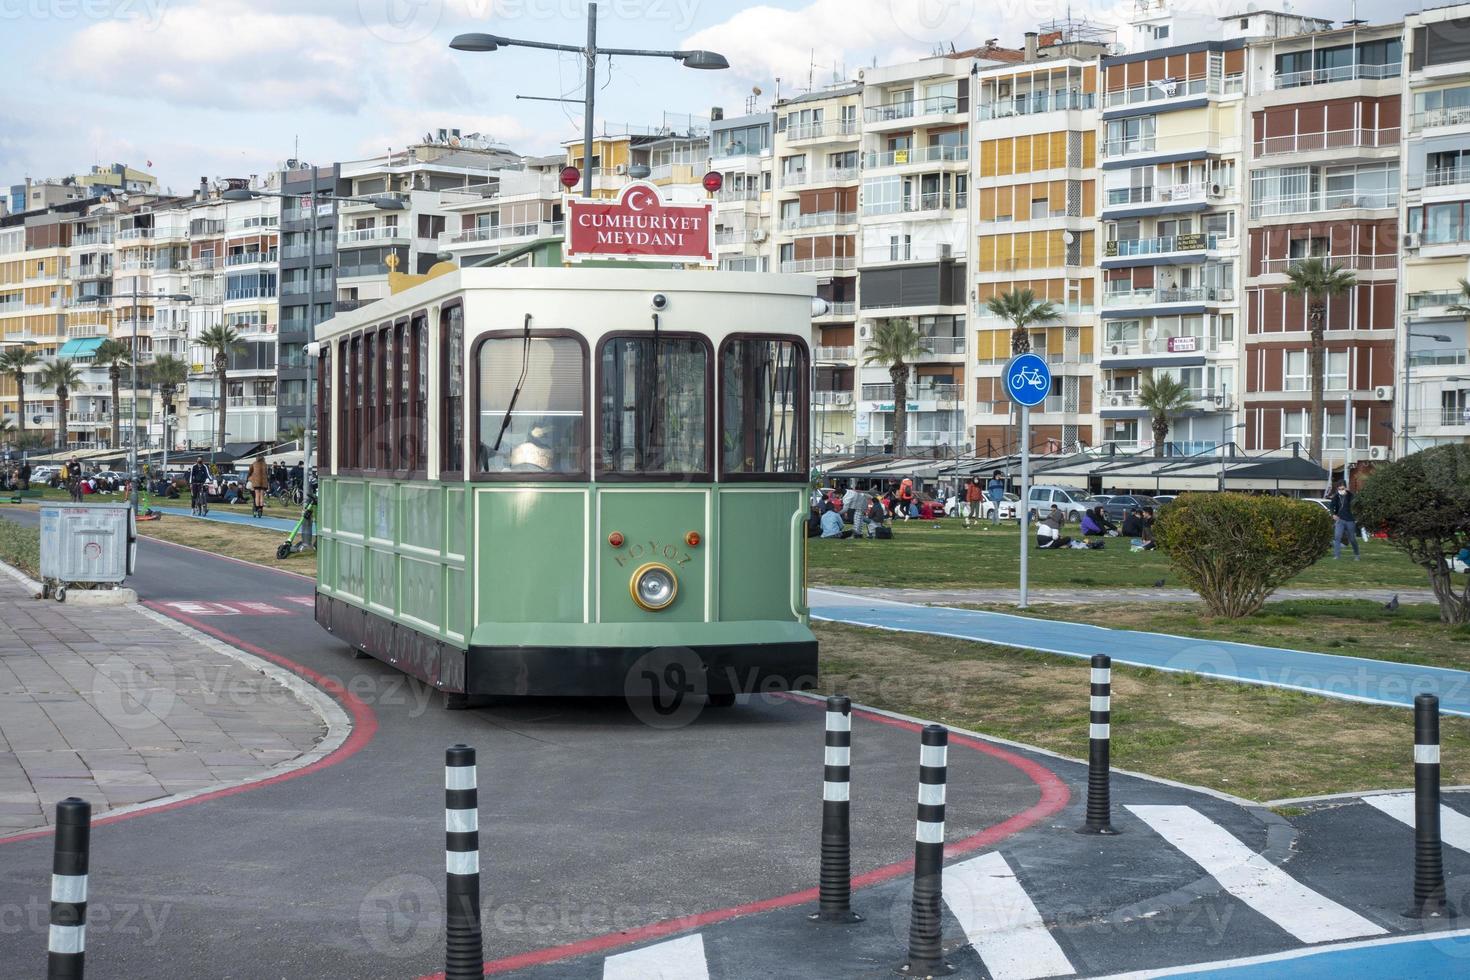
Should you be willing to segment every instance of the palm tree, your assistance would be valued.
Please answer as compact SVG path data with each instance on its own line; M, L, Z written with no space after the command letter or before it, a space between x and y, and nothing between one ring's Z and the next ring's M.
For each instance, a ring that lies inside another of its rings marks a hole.
M1184 383L1171 375L1150 373L1143 381L1138 396L1139 405L1149 410L1152 416L1151 423L1154 440L1154 456L1163 456L1170 425L1170 417L1185 407L1191 398L1189 390Z
M218 393L218 446L224 446L226 438L226 376L229 354L240 344L240 335L232 328L222 323L206 328L197 341L204 347L212 352L214 372L216 376Z
M1315 256L1295 263L1287 270L1288 282L1281 288L1286 295L1306 298L1308 306L1311 342L1310 355L1311 407L1308 451L1311 458L1320 462L1323 457L1323 430L1325 379L1325 316L1328 298L1349 293L1356 284L1356 275Z
M131 347L126 343L113 339L106 339L96 348L92 365L97 368L106 368L111 386L112 416L110 445L114 450L120 446L120 388L122 369L133 362ZM134 391L133 398L138 396Z
M70 391L81 382L80 374L71 360L58 358L46 363L40 372L39 381L42 389L54 389L58 402L58 415L57 450L64 450L67 445L67 428Z
M990 312L1012 324L1011 348L1013 356L1030 351L1028 328L1031 324L1055 321L1060 318L1060 313L1050 301L1038 299L1031 289L1019 289L991 297L986 305Z
M301 423L293 423L279 434L283 442L295 442L299 448L304 445L304 441L307 429L305 425Z
M907 452L907 390L909 362L930 351L922 336L908 319L898 318L879 321L864 358L864 365L881 364L887 365L894 392L894 427L893 442L895 455L902 456Z
M39 363L40 359L36 352L25 346L16 346L0 351L0 374L8 375L15 381L18 401L17 412L18 440L24 439L26 418L25 407L25 385L27 369Z
M158 391L162 401L163 416L167 417L172 414L174 399L178 392L187 382L189 367L185 362L171 355L160 353L146 369L147 383Z
M0 418L0 443L9 444L11 441L11 437L15 430L15 423L6 418Z

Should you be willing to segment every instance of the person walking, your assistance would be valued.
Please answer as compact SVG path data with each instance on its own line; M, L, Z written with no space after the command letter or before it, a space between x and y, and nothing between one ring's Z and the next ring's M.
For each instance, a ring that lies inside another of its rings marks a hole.
M992 516L994 526L999 527L1001 519L1001 505L1004 500L1005 492L1005 482L1001 470L996 469L987 485L987 495L993 506Z
M897 511L905 521L909 520L914 514L915 495L911 478L904 478L900 485L897 496Z
M1354 511L1355 494L1349 490L1345 482L1338 482L1335 493L1329 502L1329 509L1335 519L1333 538L1333 560L1339 560L1341 551L1344 534L1351 544L1354 561L1361 560Z
M978 478L972 476L965 489L965 504L966 508L964 525L967 529L972 526L972 522L977 523L981 520L980 510L983 494Z
M20 490L27 491L30 489L30 482L32 473L32 469L28 461L23 461L19 469Z
M253 493L253 504L252 513L254 518L262 518L266 493L269 482L268 467L263 452L253 462L248 472L247 481Z
M843 511L850 513L853 527L853 534L852 541L861 540L864 536L868 526L868 512L870 504L868 492L858 489L855 480L850 486L848 491L843 500Z

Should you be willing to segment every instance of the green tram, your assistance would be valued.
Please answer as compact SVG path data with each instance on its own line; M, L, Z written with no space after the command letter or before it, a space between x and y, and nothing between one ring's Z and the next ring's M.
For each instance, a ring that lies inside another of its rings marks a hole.
M319 327L320 534L315 612L318 623L356 648L442 689L453 707L481 695L643 696L688 690L728 705L737 693L814 687L818 656L805 598L811 283L797 276L637 269L499 268L447 270Z

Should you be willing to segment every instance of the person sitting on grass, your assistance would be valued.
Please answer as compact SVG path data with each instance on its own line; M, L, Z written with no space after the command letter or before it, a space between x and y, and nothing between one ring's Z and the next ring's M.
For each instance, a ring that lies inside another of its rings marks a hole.
M1116 531L1116 527L1108 521L1100 504L1084 512L1081 521L1081 531L1084 536L1105 536L1111 531Z
M1049 514L1037 525L1037 549L1058 549L1070 547L1072 538L1062 535L1064 516L1056 505L1052 505Z
M851 529L845 527L841 515L838 511L829 508L821 514L819 519L820 527L820 537L825 538L843 539L850 537L853 533Z
M1135 507L1130 509L1121 528L1121 535L1138 542L1142 550L1153 550L1155 546L1152 533L1152 513L1151 509L1147 511Z

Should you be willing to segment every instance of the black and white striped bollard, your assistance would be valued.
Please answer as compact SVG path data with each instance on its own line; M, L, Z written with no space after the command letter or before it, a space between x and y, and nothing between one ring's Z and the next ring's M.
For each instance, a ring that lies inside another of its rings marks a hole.
M1430 694L1418 694L1415 699L1415 850L1414 905L1405 916L1413 918L1438 918L1455 916L1455 912L1447 901L1442 856L1440 818L1440 747L1438 698Z
M88 802L72 797L57 803L54 837L53 873L51 887L48 965L48 980L81 980L84 974L91 808Z
M1114 834L1118 832L1110 824L1110 727L1111 663L1109 655L1092 655L1090 668L1089 761L1085 825L1078 832L1092 834Z
M908 976L934 976L954 973L954 967L944 961L942 954L942 884L948 730L942 726L931 724L923 729L921 736L920 782L918 793L915 854L908 957L899 972Z
M826 702L821 856L818 911L807 916L812 921L850 923L862 921L862 917L850 909L851 884L850 871L850 780L851 702L847 696L831 696Z
M461 743L446 749L445 770L446 802L446 980L478 980L483 974L483 944L480 921L480 894L477 785L475 750Z

